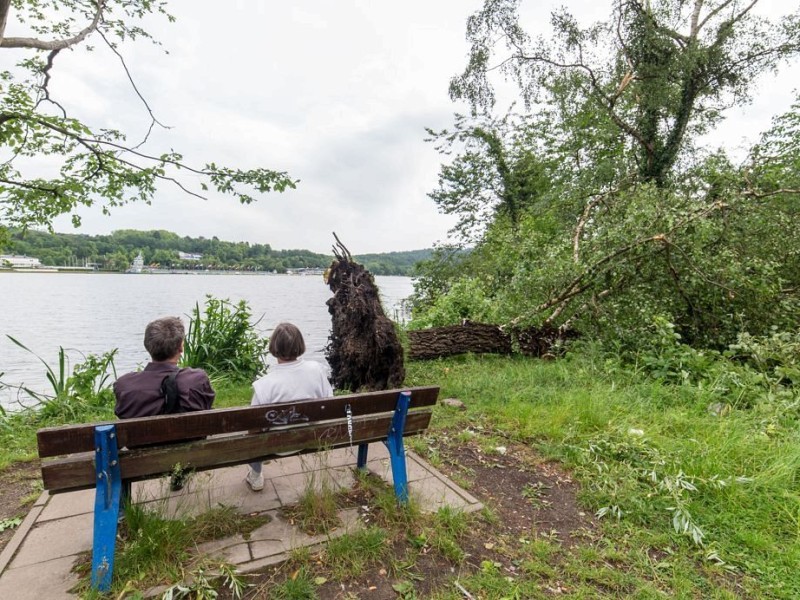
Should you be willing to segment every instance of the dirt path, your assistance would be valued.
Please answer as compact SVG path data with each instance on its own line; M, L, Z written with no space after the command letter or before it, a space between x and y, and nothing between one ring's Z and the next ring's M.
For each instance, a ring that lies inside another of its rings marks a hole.
M482 448L478 438L465 443L453 443L454 436L443 433L435 444L441 461L436 466L456 482L466 486L470 493L482 501L495 517L489 522L479 519L458 543L467 557L457 569L461 571L479 571L485 560L497 565L511 576L517 568L512 553L506 551L521 538L534 538L543 535L567 548L577 544L596 528L594 517L581 509L577 501L578 486L566 470L555 463L544 460L527 446L512 443L504 448ZM434 552L411 552L409 536L402 535L391 542L392 563L399 564L411 553L416 555L413 567L416 597L427 597L453 578L454 565ZM373 600L398 600L398 591L391 586L398 579L381 566L377 566L355 579L345 583L327 582L316 589L319 600L345 600L355 598L369 598ZM244 596L248 600L262 600L270 598L270 587L287 577L286 565L278 565L247 578L252 585ZM221 593L220 600L232 600L230 595ZM362 513L362 518L369 519L371 515Z
M24 519L27 514L31 504L38 498L42 488L38 461L17 463L4 470L0 471L0 525L5 524L0 533L0 552L13 536L16 529L12 524L18 520Z

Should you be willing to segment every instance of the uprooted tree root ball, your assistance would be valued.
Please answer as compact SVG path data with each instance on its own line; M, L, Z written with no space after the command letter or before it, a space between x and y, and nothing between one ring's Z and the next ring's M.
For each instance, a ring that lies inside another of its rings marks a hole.
M380 301L379 291L370 272L353 260L350 253L334 234L337 243L333 249L335 258L327 274L327 282L334 296L326 302L332 318L332 329L326 351L326 357L331 368L332 382L335 388L356 391L372 391L388 389L401 386L405 376L402 348L393 323L385 314Z

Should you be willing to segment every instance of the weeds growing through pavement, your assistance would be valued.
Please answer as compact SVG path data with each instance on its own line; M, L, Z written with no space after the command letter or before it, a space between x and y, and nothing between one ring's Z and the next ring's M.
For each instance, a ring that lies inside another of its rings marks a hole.
M196 546L204 542L239 534L245 535L269 520L265 516L242 516L231 507L219 505L195 517L179 517L172 514L163 500L144 504L130 504L124 508L124 518L121 523L112 586L112 594L144 592L150 587L164 581L177 582L167 590L170 598L215 598L214 592L221 586L231 588L234 594L243 591L244 582L231 566L218 563L193 553ZM96 593L90 590L87 573L81 587L89 597ZM88 571L89 563L82 565L81 570Z
M248 585L243 577L236 571L234 567L226 563L221 563L211 570L201 567L187 574L185 578L187 583L174 584L161 594L161 600L177 600L181 599L194 600L215 600L219 597L218 588L227 588L234 599L241 599Z
M333 484L323 471L311 470L303 490L297 503L291 507L287 508L287 515L291 522L295 523L300 529L310 535L329 532L339 526L341 522L338 513L340 505L337 493L333 488Z

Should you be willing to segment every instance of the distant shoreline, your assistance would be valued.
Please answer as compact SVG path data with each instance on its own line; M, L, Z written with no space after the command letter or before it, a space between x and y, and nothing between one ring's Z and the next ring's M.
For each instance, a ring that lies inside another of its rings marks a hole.
M156 269L135 273L116 271L89 270L52 267L54 268L6 269L0 269L0 274L8 273L29 274L73 274L96 275L118 275L122 274L129 275L226 275L249 276L279 276L304 277L322 277L322 273L274 273L266 271L242 271L220 270L178 270ZM376 277L398 277L411 278L407 275L372 275Z

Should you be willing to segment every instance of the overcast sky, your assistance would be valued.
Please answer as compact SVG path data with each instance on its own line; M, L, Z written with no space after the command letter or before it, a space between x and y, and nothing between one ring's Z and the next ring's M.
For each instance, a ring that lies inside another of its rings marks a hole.
M451 102L447 93L449 78L464 68L468 51L464 34L466 17L481 5L481 0L409 0L389 3L371 0L227 1L170 0L169 8L177 23L152 18L147 26L170 54L143 42L121 46L138 86L160 120L172 128L153 135L147 149L155 153L172 148L185 154L186 162L200 166L207 161L242 167L262 166L287 171L300 182L294 191L264 196L257 204L242 207L231 197L212 195L205 202L162 185L152 205L134 205L114 210L110 217L84 210L82 233L100 234L123 228L172 230L179 234L272 244L273 249L303 248L328 253L334 230L354 254L427 248L444 239L452 221L439 213L426 194L435 188L440 158L425 138L424 127L443 128L451 124L453 112L466 109ZM94 125L120 127L138 139L148 126L148 115L127 84L116 58L99 43L95 52L62 53L57 59L51 88L78 115ZM795 67L763 81L753 105L735 113L713 141L736 146L745 136L751 140L768 125L771 115L789 109L800 70ZM563 3L586 22L607 16L611 1L589 0L558 2L526 0L523 25L531 32L547 31L550 10ZM759 11L776 15L797 9L797 2L761 1ZM66 219L57 221L58 231L74 231Z

